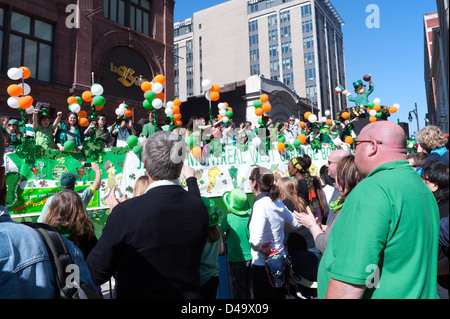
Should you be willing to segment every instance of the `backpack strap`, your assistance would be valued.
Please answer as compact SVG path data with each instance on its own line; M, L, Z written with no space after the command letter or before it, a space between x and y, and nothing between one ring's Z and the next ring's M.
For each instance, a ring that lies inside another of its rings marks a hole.
M61 298L67 298L71 291L76 292L76 288L66 288L66 280L67 276L66 269L68 265L73 264L73 261L62 237L56 229L46 224L41 223L21 222L24 224L34 229L41 237L47 249L52 265L55 274L59 292L58 297Z

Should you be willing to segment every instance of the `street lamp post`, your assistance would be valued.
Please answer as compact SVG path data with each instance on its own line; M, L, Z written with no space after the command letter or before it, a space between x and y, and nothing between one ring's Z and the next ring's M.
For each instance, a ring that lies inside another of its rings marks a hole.
M418 114L417 107L417 103L415 103L415 109L409 112L408 118L409 122L412 122L413 118L411 114L412 112L415 115L417 123L417 131L419 131L420 130L419 125Z

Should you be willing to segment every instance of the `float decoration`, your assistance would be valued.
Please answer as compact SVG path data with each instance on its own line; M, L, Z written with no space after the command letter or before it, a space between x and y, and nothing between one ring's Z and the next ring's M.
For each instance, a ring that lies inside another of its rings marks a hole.
M165 97L164 92L163 94L164 86L166 79L164 75L158 74L153 78L152 82L146 81L141 81L141 89L144 93L144 99L142 103L144 108L148 110L153 110L153 117L154 125L157 126L157 110L163 107L163 101Z

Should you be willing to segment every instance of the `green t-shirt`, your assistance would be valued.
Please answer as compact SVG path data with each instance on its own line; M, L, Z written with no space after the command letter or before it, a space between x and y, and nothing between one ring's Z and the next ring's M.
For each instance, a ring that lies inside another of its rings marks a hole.
M200 285L203 286L211 277L215 276L219 276L220 265L218 261L219 253L219 247L222 242L222 236L215 242L211 242L207 241L204 248L201 259L200 270Z
M324 299L330 278L355 285L366 285L363 298L392 299L405 298L409 299L430 298L437 298L436 280L437 276L437 255L439 232L439 211L434 196L418 175L406 161L393 161L379 166L354 188L346 200L339 216L335 222L324 254L321 260L318 273L318 297Z
M48 126L47 130L45 132L43 129L39 124L35 133L35 139L36 145L41 145L43 149L54 149L55 147L53 132L52 125Z
M157 127L153 124L151 123L147 123L143 128L141 134L141 136L144 136L148 138L149 136L158 131Z
M228 262L240 262L250 260L252 259L251 252L251 248L249 242L249 232L248 228L249 214L241 216L232 213L228 213L224 218L220 226L222 233L226 233L227 239Z

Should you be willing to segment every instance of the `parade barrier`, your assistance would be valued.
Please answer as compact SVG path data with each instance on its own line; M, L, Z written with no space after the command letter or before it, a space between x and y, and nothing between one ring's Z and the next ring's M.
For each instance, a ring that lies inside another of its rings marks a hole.
M227 212L221 198L223 193L234 188L241 188L249 195L249 199L253 199L248 178L253 167L260 166L268 169L283 176L287 176L287 164L291 158L308 154L312 160L310 171L312 175L318 175L319 168L326 163L333 147L325 145L315 153L310 146L303 145L297 148L287 149L281 152L271 148L267 153L251 146L245 151L235 146L225 146L223 151L216 155L212 154L196 158L189 151L185 160L186 165L194 168L199 188L202 196L209 197L215 201L219 216L223 217ZM60 191L60 178L65 172L72 172L77 178L75 191L91 186L95 178L95 172L87 166L82 153L74 152L63 152L56 156L36 157L34 163L30 164L16 153L5 154L6 181L7 187L7 207L11 214L13 219L21 221L35 221L39 215L48 197ZM91 218L96 226L98 236L109 214L108 197L113 187L116 186L116 195L119 199L123 194L127 194L128 198L132 197L133 188L137 179L145 173L142 156L124 148L116 148L102 153L97 162L100 166L102 177L101 187L95 194L87 208ZM186 187L185 179L180 175L181 184Z

